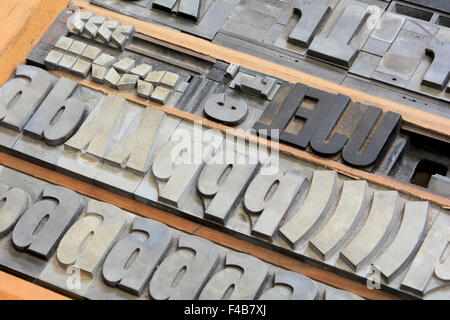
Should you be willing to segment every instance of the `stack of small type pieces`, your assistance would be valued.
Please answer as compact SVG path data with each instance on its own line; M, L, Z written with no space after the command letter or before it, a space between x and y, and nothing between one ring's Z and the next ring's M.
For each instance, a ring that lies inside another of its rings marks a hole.
M135 26L127 26L121 25L121 22L117 21L108 21L107 17L96 16L91 12L77 12L68 20L67 25L69 32L100 43L105 44L111 47L123 50L126 45L132 38L135 31Z

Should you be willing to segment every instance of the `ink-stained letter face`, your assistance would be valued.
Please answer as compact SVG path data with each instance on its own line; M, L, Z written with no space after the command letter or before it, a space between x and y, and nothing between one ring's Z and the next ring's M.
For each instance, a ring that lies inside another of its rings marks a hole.
M47 260L52 256L60 240L63 236L65 232L84 209L84 203L80 195L69 189L48 184L44 187L43 198L31 206L21 217L13 230L12 239L14 246L20 250L26 251L41 257Z
M219 249L211 242L201 238L182 234L179 239L178 250L174 252L165 259L158 268L151 279L149 288L151 297L158 300L189 300L196 299L200 293L203 287L213 273L219 261L220 257ZM177 278L181 275L181 279Z
M348 104L349 98L345 96L336 95L297 83L287 95L283 102L282 108L279 107L280 102L276 97L265 111L261 119L269 118L271 121L270 125L259 120L252 129L258 131L265 128L269 133L273 130L280 130L280 141L302 148L306 148L315 135L315 141L316 149L325 153L333 154L341 149L347 138L336 134L328 144L324 141L331 131L333 127ZM305 121L299 133L291 133L286 130L291 121L296 118L301 119ZM307 98L316 102L313 109L301 105ZM282 88L283 92L290 89ZM335 111L334 104L338 105ZM321 131L317 133L319 126ZM323 123L325 118L327 123ZM329 115L330 110L333 110Z
M71 96L78 86L77 82L64 78L60 78L53 89L38 109L24 128L24 133L39 139L44 139L48 145L60 145L70 138L76 131L84 120L85 108L84 102L76 98Z
M92 276L100 266L109 250L127 225L127 216L121 209L109 204L92 200L88 203L86 215L77 221L72 226L66 233L58 246L56 256L59 262L66 266L72 266Z
M229 252L226 257L225 269L223 269L215 274L206 285L199 298L203 300L212 300L228 298L232 300L251 300L255 299L262 289L263 285L267 279L268 273L268 268L266 264L260 260L251 256L245 254L234 252ZM232 293L229 297L225 297L226 293L229 292L230 287L233 287Z
M348 139L347 136L340 134L335 134L330 137L332 131L350 102L350 97L339 94L334 99L331 106L325 115L310 141L311 148L317 153L326 156L337 154L341 151Z
M132 224L131 233L117 243L108 255L103 266L103 278L106 283L111 286L117 286L123 290L139 296L169 247L172 240L172 231L162 223L152 220L136 216Z
M16 71L16 78L11 80L0 88L0 122L2 125L17 131L21 131L25 125L53 87L54 81L54 77L47 72L36 67L25 65L19 65Z

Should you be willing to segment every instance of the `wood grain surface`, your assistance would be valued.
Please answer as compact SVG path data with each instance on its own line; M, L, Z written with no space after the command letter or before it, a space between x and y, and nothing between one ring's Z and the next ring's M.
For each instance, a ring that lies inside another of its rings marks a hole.
M97 15L104 15L116 20L120 21L124 24L130 24L135 26L136 31L160 40L186 48L217 59L232 63L236 63L247 68L295 83L300 82L309 86L333 93L339 93L350 96L353 100L362 103L379 107L386 111L391 111L401 114L405 122L410 126L432 132L439 136L450 137L450 120L444 117L435 115L386 99L340 85L303 72L244 53L215 44L211 42L179 31L143 21L109 10L93 5L81 0L73 0L72 3L85 11L89 11L93 12Z

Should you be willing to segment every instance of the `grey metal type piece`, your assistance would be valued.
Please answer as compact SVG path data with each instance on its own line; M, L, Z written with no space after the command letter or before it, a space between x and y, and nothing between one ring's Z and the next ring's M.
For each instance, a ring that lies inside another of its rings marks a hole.
M150 282L149 288L151 297L157 300L177 300L196 299L205 284L212 275L219 261L219 250L212 242L198 237L182 234L179 239L178 246L178 250L173 253L166 258L155 272ZM181 278L174 287L173 285L174 280L182 269L186 270Z
M264 237L269 239L273 238L284 216L290 207L292 202L302 186L305 182L305 178L296 172L279 172L269 175L260 173L253 178L245 193L244 200L244 209L251 214L259 215L257 222L252 228L252 234ZM268 193L275 183L277 186L270 199L265 199Z
M392 280L398 273L402 271L419 249L420 245L424 238L426 233L429 217L429 203L424 201L408 201L405 205L403 217L401 226L395 238L386 251L373 262L374 267L379 270L383 277L388 281Z
M214 274L203 289L199 297L200 300L219 300L223 299L236 300L254 300L260 293L264 284L267 280L268 274L268 266L258 259L248 255L240 253L231 252L227 254L225 262L225 268ZM234 288L230 296L225 296L230 287Z
M353 233L361 218L364 212L363 210L368 194L368 185L366 181L347 181L343 183L343 188L339 203L333 215L326 225L322 227L320 231L309 241L309 245L321 255L322 259L326 260L337 251L340 247L349 237Z
M248 114L248 107L245 101L241 99L236 99L232 97L228 97L224 94L216 94L208 97L205 103L204 108L205 115L209 118L225 124L233 126L243 122L247 118Z
M25 251L47 260L53 255L60 240L84 208L84 203L81 197L76 193L69 189L64 188L51 185L47 185L44 187L42 199L35 203L21 216L12 233L12 241L14 245L18 250ZM39 226L43 219L47 219L45 223L40 229Z
M294 13L300 14L300 19L293 30L288 37L288 41L294 44L307 48L310 44L314 37L317 33L320 27L326 19L329 14L331 10L330 6L324 3L320 2L311 2L304 0L298 0L294 6Z
M25 126L23 132L26 134L38 139L43 139L48 145L59 145L63 143L73 135L79 127L84 119L85 111L85 107L84 102L77 98L72 96L79 84L66 78L60 78L51 92L46 98Z
M16 71L16 78L7 82L0 90L0 124L16 131L21 131L34 112L43 101L54 85L54 77L43 70L32 66L23 65L19 65ZM19 99L13 99L21 92ZM32 81L27 81L21 77L29 78Z
M401 204L397 191L379 191L374 193L371 210L368 218L363 227L347 246L340 251L341 258L355 270L358 271L363 264L375 254L381 245L390 233L398 216Z
M281 234L282 234L291 246L294 246L311 234L312 231L319 226L325 215L328 211L333 199L333 195L338 188L338 178L335 171L323 171L315 170L311 187L309 191L308 196L300 210L279 229Z
M82 218L75 222L65 234L57 247L56 256L58 261L63 265L67 266L71 265L91 275L97 271L108 252L123 230L127 225L127 218L124 212L118 208L112 205L92 200L87 204L87 212ZM91 239L87 245L81 250L79 249L89 234L93 234Z
M272 288L264 292L259 298L259 300L316 300L319 296L319 291L316 283L306 276L293 272L281 269L277 269L275 272L274 285ZM286 287L290 288L286 291Z

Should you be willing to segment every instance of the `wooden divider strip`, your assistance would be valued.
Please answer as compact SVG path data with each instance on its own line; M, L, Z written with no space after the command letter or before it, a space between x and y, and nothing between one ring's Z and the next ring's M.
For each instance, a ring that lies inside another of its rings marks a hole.
M199 224L178 216L111 192L51 170L47 169L4 153L0 152L0 165L16 170L41 180L71 189L81 194L94 199L112 204L125 210L139 215L159 221L169 226L178 230L205 238L225 247L250 254L262 260L289 270L303 274L313 279L338 288L352 292L368 299L400 299L391 294L378 290L372 290L363 284L346 278L325 270L307 264L296 259L263 247L255 245L227 234Z
M270 147L276 148L284 153L299 159L327 168L335 170L344 175L357 179L364 179L377 185L398 191L439 205L446 209L450 209L450 199L430 192L425 189L408 184L400 182L388 177L374 174L325 158L304 151L287 145L275 143L263 138L252 135L242 130L232 128L227 126L175 108L161 105L139 97L137 95L115 89L59 71L51 71L57 76L66 77L78 82L84 86L108 94L114 94L122 97L128 100L142 105L149 106L162 110L167 113L191 122L200 121L203 126L227 132L235 136Z
M349 96L355 101L379 107L386 111L391 111L401 114L405 122L412 126L421 128L426 130L446 137L450 137L450 121L449 119L420 110L357 90L346 87L294 69L215 44L209 41L172 29L143 21L106 9L93 5L81 0L73 0L72 3L86 11L91 11L98 15L104 15L112 19L118 20L125 24L129 24L134 25L137 31L144 34L197 52L221 60L232 63L236 63L246 68L250 69L295 83L300 82L309 86L333 93L340 93Z

